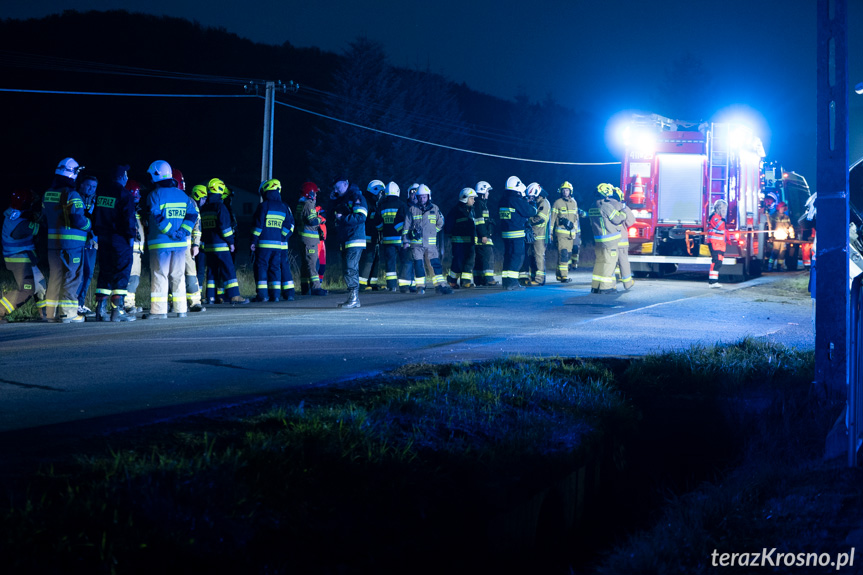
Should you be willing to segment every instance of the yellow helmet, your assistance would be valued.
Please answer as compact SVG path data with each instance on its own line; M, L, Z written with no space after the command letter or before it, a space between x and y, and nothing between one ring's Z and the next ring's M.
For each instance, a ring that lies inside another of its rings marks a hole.
M573 187L571 183L567 181L564 181L560 186L558 191L565 189L569 189L572 193Z
M614 192L617 196L619 200L619 201L623 202L624 200L624 195L622 190L618 187L614 187Z
M598 184L597 191L601 196L608 197L614 192L614 187L610 184L606 183Z
M196 185L191 189L192 197L196 200L200 200L206 197L208 193L206 186L202 185Z
M222 196L223 198L227 196L226 191L227 189L224 182L217 178L212 178L208 183L207 188L210 193L218 194Z
M279 180L275 179L271 179L264 182L260 185L259 191L262 196L269 191L275 190L279 192L281 191L281 185Z

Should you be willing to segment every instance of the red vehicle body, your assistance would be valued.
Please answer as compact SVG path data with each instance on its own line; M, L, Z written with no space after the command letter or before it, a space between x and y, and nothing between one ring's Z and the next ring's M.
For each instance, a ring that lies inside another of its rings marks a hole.
M649 273L660 276L675 271L682 264L710 267L710 255L704 234L715 201L721 199L728 201L727 227L730 237L721 273L727 281L760 275L759 241L762 235L747 232L764 229L766 216L761 209L761 163L765 154L761 141L745 126L736 124L710 123L691 124L654 115L635 115L625 134L626 150L622 163L621 184L627 205L636 213L636 222L629 230L630 260L634 274L642 277Z

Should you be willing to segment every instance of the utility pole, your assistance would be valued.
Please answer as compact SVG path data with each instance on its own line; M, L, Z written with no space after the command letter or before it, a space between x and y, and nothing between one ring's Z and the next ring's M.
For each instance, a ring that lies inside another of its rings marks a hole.
M847 24L847 0L817 0L817 170L816 174L818 230L816 289L816 339L815 378L820 391L830 398L845 399L849 397L850 371L850 351L849 226L850 219L848 166L849 148L849 102ZM846 417L841 417L827 439L826 456L839 455L848 448Z
M250 82L244 86L245 92L259 94L263 87L265 103L264 112L261 181L266 181L272 178L273 141L275 97L277 91L284 93L295 92L299 89L299 85L291 80L287 85L280 81L268 81L264 83Z

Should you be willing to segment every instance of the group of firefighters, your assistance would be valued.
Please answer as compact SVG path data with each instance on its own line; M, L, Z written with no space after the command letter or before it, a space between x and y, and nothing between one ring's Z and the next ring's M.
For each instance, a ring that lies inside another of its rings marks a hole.
M149 250L151 281L150 308L144 319L165 319L170 308L180 317L204 310L199 272L206 268L206 302L242 305L250 302L240 294L234 261L236 220L229 206L230 189L218 177L187 191L182 173L163 161L152 162L148 171L153 187L141 209L141 185L128 178L128 166L116 166L111 183L98 187L94 176L77 177L82 168L73 158L66 158L57 166L51 188L40 198L28 190L16 190L4 215L2 242L5 265L14 275L17 289L0 297L0 321L35 295L44 321L78 324L91 312L97 321L133 322L141 310L135 300L145 243ZM430 288L441 294L476 286L495 286L493 231L499 225L503 243L502 288L513 291L546 284L546 247L553 244L558 251L556 280L568 284L570 266L577 266L581 241L580 217L589 217L596 252L590 292L600 294L615 293L618 280L627 291L634 285L628 258L628 229L636 219L625 203L621 189L606 183L598 185L596 197L586 213L578 208L570 182L561 183L554 205L538 182L525 186L517 176L508 178L496 221L489 212L490 183L484 181L460 191L457 205L444 217L426 184L413 183L404 202L397 183L372 180L364 193L343 174L333 180L331 199L348 296L341 308L360 308L359 291L376 290L421 294ZM302 185L296 220L290 208L282 201L280 181L272 179L260 184L261 201L254 214L251 242L258 302L294 300L295 288L289 259L288 238L299 238L302 295L328 295L322 285L326 258L326 213L318 203L319 187L311 181ZM725 249L727 202L716 201L706 234L713 258L708 283L715 288ZM48 285L37 266L36 239L41 224L47 227ZM450 239L452 258L449 273L444 277L438 234L443 230ZM94 313L86 306L86 297L98 261ZM385 283L378 285L379 259L384 262ZM782 225L783 203L778 204L776 222ZM431 286L426 283L426 268L432 269ZM780 266L783 253L770 258Z

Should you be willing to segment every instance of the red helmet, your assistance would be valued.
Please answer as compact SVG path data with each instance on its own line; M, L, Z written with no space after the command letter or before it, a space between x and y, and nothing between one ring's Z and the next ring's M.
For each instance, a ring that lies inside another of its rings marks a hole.
M787 209L787 204L784 202L781 201L776 204L777 209Z
M35 194L30 190L20 189L12 192L10 200L10 208L20 211L25 211L31 209L36 199Z
M125 189L131 192L133 196L136 203L140 202L141 196L141 186L137 181L133 180L128 180L125 186Z
M176 168L172 168L172 176L175 181L177 181L177 186L180 191L185 191L185 182L184 177L181 171Z
M307 198L311 199L315 199L317 194L319 193L319 188L315 183L311 182L306 182L301 186L302 195Z

